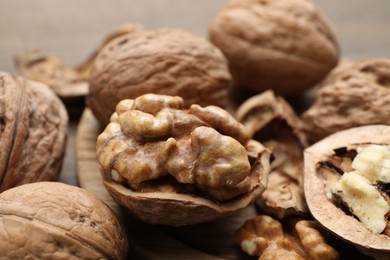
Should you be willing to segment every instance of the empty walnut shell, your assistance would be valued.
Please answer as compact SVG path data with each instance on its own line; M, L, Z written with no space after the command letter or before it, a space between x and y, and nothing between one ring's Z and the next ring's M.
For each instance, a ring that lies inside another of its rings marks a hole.
M370 144L390 145L390 126L380 125L369 125L348 129L331 135L325 138L306 149L304 153L304 187L306 200L310 211L315 219L325 227L344 240L355 245L362 253L373 256L378 259L388 259L390 251L390 236L383 234L376 234L368 230L361 222L328 199L328 195L330 192L330 186L337 181L341 176L342 167L333 163L338 161L343 164L342 156L356 149L357 147Z
M390 125L390 119L389 115L390 105L390 59L372 59L349 64L339 70L332 78L327 80L326 85L322 86L318 92L313 105L302 114L302 119L305 123L304 130L308 136L312 144L328 135L338 131L358 126L374 124L381 124Z
M230 0L219 13L211 24L209 31L209 39L222 50L229 62L229 68L234 79L240 85L258 93L270 88L280 95L295 95L308 88L312 87L323 79L330 70L338 64L339 51L335 37L327 24L320 11L312 2L304 0L281 0L277 1L261 0Z
M8 190L0 194L0 258L15 259L125 259L128 248L125 232L117 218L110 208L90 193L80 188L61 183L51 182L39 182L20 186Z
M131 213L140 219L148 223L179 226L206 222L237 211L254 202L264 190L269 170L270 152L258 142L250 140L245 128L226 111L216 106L202 107L198 105L191 105L189 109L184 108L183 99L179 97L148 94L132 100L128 99L120 102L111 118L111 122L97 139L97 157L102 170L103 182L108 191L117 202L129 209Z
M281 97L274 94L273 91L268 90L260 94L253 96L240 105L236 113L236 118L247 127L253 138L272 150L275 159L272 161L266 189L262 194L257 203L265 212L279 218L284 218L290 215L299 215L308 214L308 211L303 192L303 149L308 145L304 135L300 130L302 123L297 115L288 102Z
M191 104L226 106L227 94L231 79L227 66L227 62L221 51L205 39L194 35L189 32L178 29L160 29L153 31L143 30L140 26L138 29L115 39L101 49L92 66L89 83L90 94L87 98L87 103L96 118L104 125L108 124L110 116L115 110L116 104L121 100L127 98L133 99L143 94L150 93L182 96L187 107Z
M64 105L49 87L45 84L26 80L24 78L3 72L0 72L0 141L1 145L0 156L0 192L18 185L31 182L56 179L61 170L63 161L67 137L68 116Z

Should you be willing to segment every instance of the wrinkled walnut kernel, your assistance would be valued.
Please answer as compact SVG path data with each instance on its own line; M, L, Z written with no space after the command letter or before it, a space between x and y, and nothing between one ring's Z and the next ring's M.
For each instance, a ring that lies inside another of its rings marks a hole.
M236 231L235 238L236 242L240 245L243 251L250 255L259 257L258 259L317 259L339 259L339 254L334 248L328 245L318 225L313 221L298 219L290 219L286 220L282 223L266 215L261 215L248 220Z
M257 198L263 190L269 169L270 153L259 143L250 139L246 128L234 119L227 111L215 106L202 107L194 104L185 110L182 98L175 96L168 96L152 94L147 94L132 100L126 99L119 102L109 124L99 136L96 145L98 160L103 173L103 181L113 196L121 203L131 208L132 212L149 211L156 211L152 219L144 212L141 217L150 222L179 225L206 221L246 206ZM202 214L198 219L181 216L175 224L173 217L164 218L164 214L170 214L168 204L172 204L172 207L183 208L183 212L199 208L196 214ZM134 202L145 197L152 202L155 195L156 208L140 209Z

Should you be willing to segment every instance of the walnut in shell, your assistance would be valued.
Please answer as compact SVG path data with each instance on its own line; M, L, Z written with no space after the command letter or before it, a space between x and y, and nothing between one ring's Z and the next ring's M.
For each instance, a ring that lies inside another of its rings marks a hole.
M97 157L102 170L103 182L109 192L118 203L125 206L138 218L149 223L179 226L209 221L221 216L232 213L247 206L255 201L264 190L269 170L270 152L259 143L250 139L246 129L225 110L216 106L203 107L194 104L185 110L182 97L151 94L147 94L136 98L123 100L117 105L116 112L111 116L111 121L97 139Z
M381 124L390 125L390 119L389 115L390 105L390 59L373 59L356 62L348 65L341 69L319 90L312 106L302 114L302 119L305 124L303 129L309 137L311 144L329 135L338 131L358 126L374 124Z
M315 221L295 218L290 219L280 222L267 215L260 215L248 220L235 232L235 239L243 251L250 255L259 257L258 260L273 259L291 259L298 260L311 259L315 260L334 259L339 259L339 254L332 246L328 245L325 237L325 233Z
M273 151L274 159L271 164L271 171L268 177L268 181L266 189L263 193L258 201L258 205L266 212L278 218L283 218L290 215L298 215L307 214L308 211L303 192L303 149L308 145L304 135L300 130L302 123L290 105L281 96L277 96L270 90L260 94L256 95L250 98L240 105L236 113L236 118L247 127L252 137L262 143Z
M0 194L0 259L7 259L125 259L128 249L128 245L124 230L116 216L109 207L92 194L80 188L57 182L39 182L20 186L8 190Z
M18 185L31 182L56 179L61 170L64 156L67 137L68 116L64 105L49 87L45 84L27 80L19 76L12 75L4 72L0 72L0 141L1 145L0 156L0 192Z
M143 94L152 93L184 97L186 108L191 104L226 106L226 99L231 79L227 66L227 62L221 51L205 39L194 35L189 32L178 29L160 29L153 31L144 30L140 28L113 40L100 51L92 66L89 83L90 94L87 98L87 103L98 120L105 125L109 122L109 118L114 111L117 103L121 100L127 98L133 99Z
M209 31L209 37L212 42L221 49L229 61L229 68L234 79L240 85L258 93L270 88L280 95L295 95L313 86L322 80L331 69L337 65L339 54L338 46L334 35L319 10L311 1L303 0L230 0L219 13L211 24Z
M388 227L383 233L379 234L375 233L369 229L345 207L339 201L332 193L333 187L345 173L351 171L351 163L355 156L357 149L373 144L378 145L390 145L390 126L380 125L368 125L347 129L333 134L327 137L307 148L304 153L304 187L306 200L313 217L325 227L338 236L348 242L354 245L363 253L378 259L388 259L390 251L390 238L388 235ZM375 189L378 189L385 197L389 197L388 188L376 184ZM356 196L356 200L361 199ZM387 199L388 204L390 200Z

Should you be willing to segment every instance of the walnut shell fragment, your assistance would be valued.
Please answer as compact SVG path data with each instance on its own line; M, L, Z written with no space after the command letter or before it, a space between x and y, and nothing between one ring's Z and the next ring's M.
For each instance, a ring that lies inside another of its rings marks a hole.
M311 144L331 134L341 130L364 125L377 124L381 124L390 125L390 119L388 111L390 110L390 59L372 59L353 63L348 65L341 69L331 79L327 81L327 85L322 86L319 90L312 106L302 114L302 119L305 124L303 129L309 137Z
M87 103L95 116L103 125L108 124L110 116L115 110L116 104L121 100L127 98L133 99L143 94L152 93L184 97L186 108L190 104L226 106L228 89L231 79L228 69L226 60L220 50L204 39L184 30L167 28L152 31L144 30L139 26L139 29L124 35L113 40L100 51L92 66L89 83L90 94L87 98Z
M304 187L306 200L310 211L315 219L325 227L344 240L354 245L357 249L363 253L378 259L388 259L390 251L390 237L384 233L380 234L375 234L368 229L356 218L333 199L331 195L331 188L341 177L343 173L350 171L351 159L358 148L371 144L390 145L390 126L380 125L367 125L344 130L333 134L327 137L307 148L304 153Z
M308 145L304 135L300 130L302 123L290 105L282 97L274 95L273 91L268 90L260 94L253 96L240 105L236 113L236 118L247 127L252 137L260 142L273 151L274 159L271 164L271 172L269 173L267 186L257 203L265 212L274 216L280 219L290 215L303 215L308 214L308 211L303 192L303 149Z
M52 180L56 179L61 170L64 156L67 137L68 116L64 105L49 87L45 84L27 80L19 76L12 75L4 72L0 72L0 141L1 145L0 156L0 192L18 185L37 181Z
M210 41L220 48L229 61L229 68L234 80L241 86L258 93L270 89L281 95L294 95L299 94L304 90L314 86L322 80L332 68L337 65L339 54L338 44L334 35L320 11L311 1L301 0L281 0L277 1L261 0L230 0L217 15L211 24L209 30Z
M117 218L111 209L92 194L80 188L61 183L51 182L38 182L40 183L26 184L8 190L0 194L0 258L15 259L116 259L125 259L128 248L125 232Z
M113 198L141 220L149 223L179 226L210 221L218 217L232 213L247 206L255 201L265 189L266 181L269 170L270 152L258 142L250 139L246 129L225 110L215 106L202 107L194 104L188 109L184 108L183 99L177 96L168 96L152 94L147 94L134 99L126 99L118 103L116 111L111 118L111 122L99 136L96 144L98 160L101 167L104 184Z
M320 226L314 221L295 218L290 219L280 222L267 215L260 215L248 220L235 232L235 241L239 244L243 251L250 255L260 257L257 259L291 259L298 260L311 259L315 260L332 259L339 259L339 254L332 246L328 245Z

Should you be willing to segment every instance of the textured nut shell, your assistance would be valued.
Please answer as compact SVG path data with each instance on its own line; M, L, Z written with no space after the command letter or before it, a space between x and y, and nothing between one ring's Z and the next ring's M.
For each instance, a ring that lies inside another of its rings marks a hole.
M383 124L390 125L390 119L389 115L390 105L390 59L374 59L357 62L352 65L348 65L341 70L328 81L328 85L322 87L317 94L314 104L308 110L303 113L302 118L305 124L304 129L312 143L338 131L358 126L373 124Z
M339 208L327 199L325 192L325 181L317 172L317 164L327 156L331 156L334 149L346 146L350 144L356 145L365 143L390 144L390 126L380 125L369 125L348 129L331 135L316 143L305 150L304 155L305 162L304 171L304 187L306 200L313 217L328 229L346 241L355 245L358 249L364 253L379 259L388 259L390 251L390 237L382 234L377 235L371 232L360 222L352 216L346 215L344 211Z
M142 220L149 223L176 226L190 225L210 221L235 212L246 207L254 202L261 194L264 190L266 185L267 175L269 171L269 167L270 153L259 143L252 140L248 145L253 153L258 153L259 155L252 167L252 172L251 176L252 180L255 184L251 190L246 193L226 202L220 203L216 203L208 199L201 197L197 197L193 195L162 192L136 192L131 190L107 177L109 174L103 172L103 183L112 197L120 204L128 208L133 215Z
M238 120L246 126L251 134L252 138L263 138L257 140L262 142L267 147L271 147L274 155L275 159L271 164L271 172L269 173L267 187L257 202L263 211L280 219L290 215L298 215L307 214L308 211L303 192L303 148L307 146L307 142L304 134L300 130L302 122L288 103L281 97L275 95L272 91L269 90L248 99L237 109L236 116ZM269 130L264 129L271 126Z
M24 78L0 72L0 123L1 127L0 136L1 147L0 154L0 191L2 191L21 184L37 181L52 180L57 177L61 169L66 146L68 117L65 107L55 94L45 84L26 80Z
M5 257L13 259L25 259L29 258L52 259L124 259L128 249L127 241L123 230L114 213L103 203L90 193L80 188L61 183L49 182L40 182L20 186L6 191L0 194L0 258Z
M288 95L298 94L303 90L313 86L317 83L337 64L339 52L335 37L318 9L310 1L300 0L283 0L275 1L253 0L230 0L210 25L209 38L215 45L219 47L229 60L229 66L233 77L239 84L252 90L258 92L268 89L273 89L277 94Z
M225 106L226 98L231 79L227 66L227 62L220 50L204 39L182 30L176 29L161 29L154 31L146 31L139 29L113 40L102 49L92 65L90 77L90 94L87 98L87 103L98 120L104 124L108 123L117 103L124 98L133 98L148 93L162 94L183 97L187 107L191 104Z

